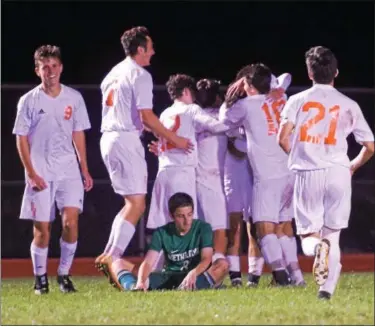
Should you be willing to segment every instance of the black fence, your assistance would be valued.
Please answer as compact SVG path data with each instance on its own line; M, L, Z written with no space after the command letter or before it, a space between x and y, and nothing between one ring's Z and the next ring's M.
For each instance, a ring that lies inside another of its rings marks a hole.
M88 158L90 170L95 182L94 188L86 195L83 214L80 219L80 230L77 256L95 256L103 250L108 237L113 219L122 206L122 198L113 193L105 167L102 161L99 148L101 112L101 95L98 87L88 86L78 86L77 88L83 95L89 112L92 128L87 134L87 144ZM11 135L16 111L16 105L20 96L29 90L32 86L3 86L1 99L2 109L2 184L1 188L2 196L1 200L2 218L2 258L25 258L29 256L29 249L32 238L32 223L28 221L22 221L18 219L24 184L23 170L15 146L15 138ZM349 228L342 233L341 245L344 252L373 252L375 248L375 160L373 159L354 176L353 181L352 211ZM353 90L348 89L342 91L359 103L369 124L374 128L374 94L374 90L365 90L361 89ZM126 254L131 255L142 254L145 248L147 233L145 229L145 219L142 219L137 228L135 236L131 242ZM52 229L52 238L49 253L51 257L58 257L60 252L58 243L61 227L60 217L56 215L56 220ZM158 114L171 103L166 92L163 87L156 87L154 94L155 112ZM152 186L157 170L157 159L146 151L146 156L149 173L149 180L147 201L149 205ZM349 155L352 159L358 152L361 147L355 143L353 137L348 137ZM147 133L143 137L144 146L153 138ZM291 88L289 96L302 88ZM247 245L246 236L244 236L244 252Z

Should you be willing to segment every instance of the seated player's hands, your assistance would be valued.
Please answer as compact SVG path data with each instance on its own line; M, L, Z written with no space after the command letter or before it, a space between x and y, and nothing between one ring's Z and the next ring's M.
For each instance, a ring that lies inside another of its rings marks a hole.
M133 290L134 291L146 291L148 290L148 286L146 282L142 282L141 280L137 280L137 282Z
M242 77L242 78L238 80L231 85L229 87L226 94L226 97L230 97L236 94L237 94L241 95L245 93L244 87L245 77Z
M47 184L42 177L35 173L33 173L28 176L28 181L30 185L34 191L41 191L47 188Z
M246 155L247 154L241 151L236 148L234 143L235 139L236 138L228 138L227 148L229 153L235 157L241 159L245 158Z
M87 171L82 171L82 175L84 184L84 190L87 192L91 190L93 186L93 180L89 172Z
M285 90L282 88L281 87L277 88L271 89L269 93L266 98L267 100L274 101L281 99L284 95L285 94Z
M148 148L150 152L157 156L158 156L159 152L159 142L157 141L150 141L152 142L148 144Z
M196 288L196 284L197 276L195 269L194 269L190 271L186 276L179 287L179 289L184 290L193 290Z

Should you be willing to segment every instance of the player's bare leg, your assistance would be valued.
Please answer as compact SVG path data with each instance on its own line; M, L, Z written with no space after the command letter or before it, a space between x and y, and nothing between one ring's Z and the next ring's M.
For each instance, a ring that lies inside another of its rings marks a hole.
M127 195L124 197L125 201L125 205L122 209L118 215L123 219L115 219L113 223L114 224L113 241L108 252L104 257L103 255L100 261L102 268L108 276L108 266L109 262L108 259L110 258L115 261L122 256L124 252L131 240L135 232L135 227L142 216L145 210L145 194L139 194L137 195Z
M219 287L222 283L229 271L229 264L227 260L225 259L216 259L211 266L207 271L207 272L211 277L215 283L214 287Z
M295 238L291 221L286 221L278 224L276 228L276 234L279 239L280 244L282 249L284 261L288 272L291 278L293 285L300 286L306 286L298 261L297 246Z
M214 254L214 258L215 258L215 254L219 254L223 255L220 257L224 258L227 251L228 240L227 235L227 230L223 229L218 229L213 231ZM212 260L215 261L215 259Z
M270 266L273 275L273 279L277 285L284 286L289 284L289 278L286 269L283 264L283 256L282 249L276 234L276 224L271 222L262 221L255 223L258 240L260 247L262 253L266 263Z
M49 291L49 286L47 274L48 247L50 239L51 224L48 222L42 222L34 221L33 232L33 240L31 244L30 250L35 280L34 290L36 295L47 294Z
M77 246L78 234L78 225L79 209L74 207L65 207L62 212L62 234L60 240L60 246L61 250L60 261L57 273L58 273L57 279L61 292L68 293L75 292L76 290L69 276L70 269L72 265L74 258Z
M251 223L247 222L247 233L249 242L248 249L248 281L247 286L253 287L258 285L260 277L261 277L264 265L264 259L256 241L256 239L252 236L251 229Z
M243 215L241 211L236 213L229 213L230 226L228 232L228 246L227 257L229 264L229 275L231 280L232 286L242 286L242 279L240 267L241 242L243 219Z

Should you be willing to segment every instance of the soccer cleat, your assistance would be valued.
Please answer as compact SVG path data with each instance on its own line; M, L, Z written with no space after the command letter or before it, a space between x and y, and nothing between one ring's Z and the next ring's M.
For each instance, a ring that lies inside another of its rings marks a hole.
M231 286L237 288L241 287L243 286L242 279L240 278L235 278L231 280Z
M320 286L324 285L328 277L329 270L328 265L328 259L330 248L330 244L329 240L325 239L322 239L320 243L317 245L316 250L315 258L313 266L313 274L316 284Z
M72 293L77 292L77 291L74 286L73 283L70 278L70 275L60 275L58 276L57 277L57 281L59 285L59 288L62 293Z
M102 262L101 264L102 259L107 255L104 253L100 255L95 259L95 266L98 271L103 274L108 278L108 276L107 272L104 268Z
M39 276L35 276L34 293L37 295L48 294L49 292L49 286L47 274L46 273L43 275Z
M273 271L272 274L272 279L269 285L269 287L283 287L290 286L291 284L291 280L289 276L285 270L280 270L276 271Z
M250 274L249 272L248 277L247 287L257 287L259 283L260 277L260 276L255 275L251 273Z
M102 258L101 262L104 272L108 278L109 283L114 287L119 290L123 290L123 288L121 284L119 282L117 276L112 269L112 264L113 260L111 256L107 255L106 256Z
M331 296L331 294L325 291L319 291L318 294L318 299L326 300L330 300Z

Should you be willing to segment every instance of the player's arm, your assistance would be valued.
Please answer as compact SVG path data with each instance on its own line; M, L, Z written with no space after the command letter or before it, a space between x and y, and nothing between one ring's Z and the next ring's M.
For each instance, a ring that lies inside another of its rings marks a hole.
M160 137L165 139L172 144L177 148L188 150L193 148L192 143L187 139L178 136L173 132L165 128L153 111L153 98L152 87L153 89L152 79L150 74L142 74L135 80L134 87L134 95L135 99L136 107L139 112L140 118L145 128L149 130Z
M140 289L147 290L147 286L146 282L149 276L152 271L152 268L158 259L159 257L159 253L163 250L161 233L157 228L152 235L152 237L149 249L138 271L138 278L136 286L136 289Z
M213 233L212 229L210 225L206 223L202 225L201 230L200 251L201 259L198 265L193 269L189 272L182 282L179 288L182 289L194 289L196 285L196 280L198 276L206 271L209 267L212 261L213 255Z
M296 117L298 105L292 96L287 102L281 114L281 118L280 125L277 137L278 144L279 144L286 154L289 154L291 149L290 140L290 136L292 133L295 126Z
M38 190L46 189L47 185L43 178L38 175L34 169L31 159L30 152L30 145L28 140L28 136L31 125L31 120L27 105L25 99L21 98L18 103L17 108L17 113L13 130L13 134L16 134L16 144L20 159L26 172L26 174L32 187Z
M195 104L191 106L192 120L193 120L194 128L196 133L201 133L205 131L207 131L213 133L213 134L226 132L226 131L230 129L229 125L224 123L213 117L207 113L200 107Z
M88 115L85 103L83 98L80 94L77 105L73 113L73 131L72 135L73 143L75 147L79 163L81 168L81 172L84 180L84 186L86 191L92 190L93 185L93 181L89 173L87 161L86 140L84 131L91 128L91 126Z
M227 107L226 103L223 103L219 111L219 121L220 121L228 125L232 128L237 128L241 127L246 116L246 108L243 106L238 101L229 108Z
M146 255L138 270L138 276L137 283L135 289L143 289L145 292L147 289L147 280L149 277L152 271L152 269L159 257L159 252L151 249L146 253Z
M357 142L363 146L360 152L351 162L351 168L352 174L360 167L366 163L374 154L374 136L367 122L364 117L360 108L357 103L353 110L353 133Z

